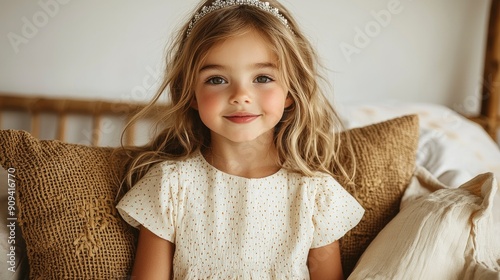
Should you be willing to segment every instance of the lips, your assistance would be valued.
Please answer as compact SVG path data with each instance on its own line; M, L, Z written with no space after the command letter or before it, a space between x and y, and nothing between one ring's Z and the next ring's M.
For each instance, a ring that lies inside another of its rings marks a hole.
M261 116L262 115L258 115L249 113L238 113L236 114L232 114L224 117L228 120L235 123L247 123L251 122Z

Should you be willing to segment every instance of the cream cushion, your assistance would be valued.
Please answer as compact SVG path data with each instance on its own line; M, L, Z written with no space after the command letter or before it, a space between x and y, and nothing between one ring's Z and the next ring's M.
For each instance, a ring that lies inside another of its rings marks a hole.
M414 174L414 178L430 189L438 189L431 193L422 195L414 194L417 198L405 204L399 214L380 232L361 257L349 279L438 279L442 280L451 279L500 279L500 255L497 242L498 237L494 235L493 209L494 199L498 185L492 173L481 174L456 189L443 189L441 184L423 170L417 168Z

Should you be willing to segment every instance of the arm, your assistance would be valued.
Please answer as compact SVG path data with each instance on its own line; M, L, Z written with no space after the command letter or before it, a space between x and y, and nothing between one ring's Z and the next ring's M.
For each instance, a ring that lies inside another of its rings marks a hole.
M173 270L172 260L175 249L175 245L172 243L159 237L141 225L140 230L139 238L131 280L132 279L138 280L145 279L171 279Z
M307 263L310 273L310 280L321 279L336 279L334 280L344 279L342 270L340 252L339 242L337 241L322 247L310 249Z

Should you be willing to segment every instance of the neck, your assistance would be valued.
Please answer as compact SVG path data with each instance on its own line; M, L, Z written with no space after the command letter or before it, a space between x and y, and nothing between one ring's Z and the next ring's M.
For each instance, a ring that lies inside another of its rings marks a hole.
M277 151L272 139L269 141L263 141L260 139L253 140L255 141L240 143L221 143L217 141L212 141L211 147L205 150L203 154L206 160L214 167L226 173L242 177L251 178L260 178L272 175L277 172L280 168L277 162Z

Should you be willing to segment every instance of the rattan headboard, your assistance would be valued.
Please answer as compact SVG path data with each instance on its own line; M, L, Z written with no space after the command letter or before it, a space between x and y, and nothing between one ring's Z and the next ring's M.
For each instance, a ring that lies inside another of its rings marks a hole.
M38 139L42 128L40 118L41 114L50 113L57 115L56 134L55 139L62 141L66 141L67 129L69 124L67 120L69 115L82 115L91 116L92 122L91 145L97 146L102 135L101 130L103 116L118 116L123 118L126 123L133 115L145 106L145 104L135 103L114 102L98 100L74 99L53 98L34 96L26 96L3 93L0 93L0 124L2 124L2 113L13 111L24 112L30 116L30 133ZM124 144L133 144L134 128L132 125L125 135ZM9 127L4 125L1 129L8 129Z

